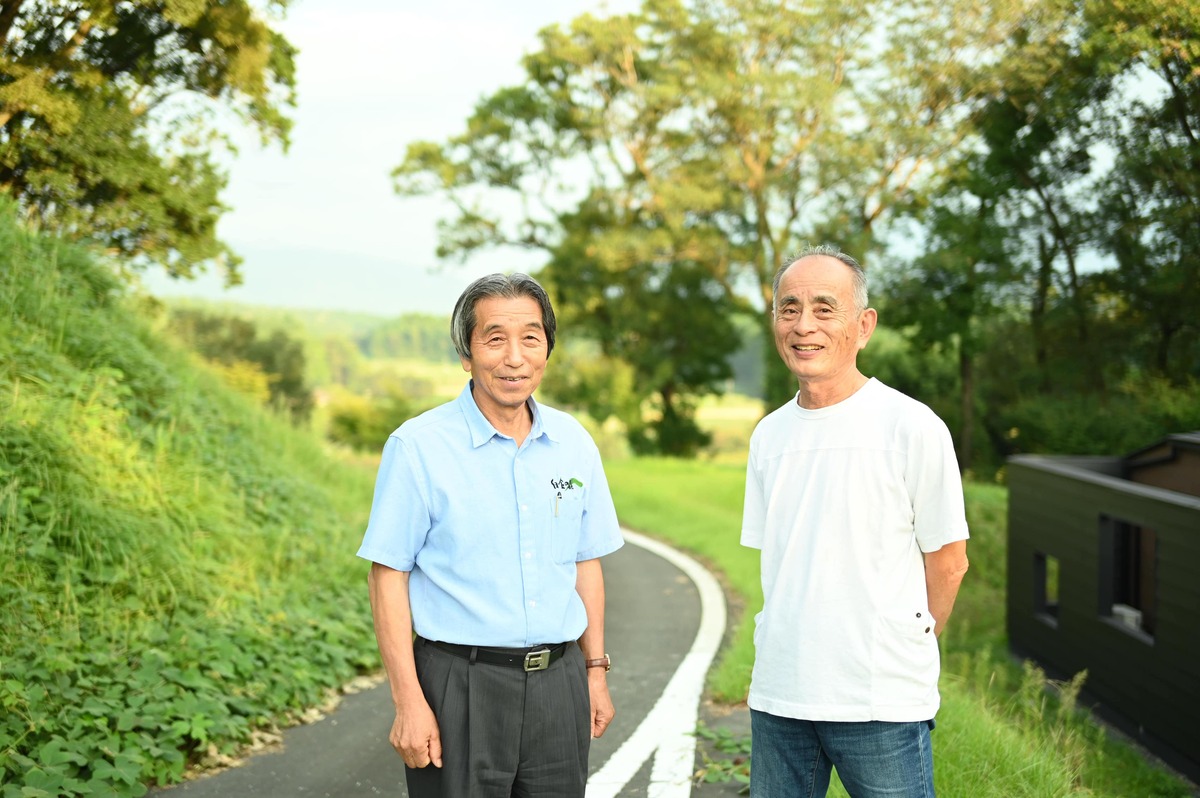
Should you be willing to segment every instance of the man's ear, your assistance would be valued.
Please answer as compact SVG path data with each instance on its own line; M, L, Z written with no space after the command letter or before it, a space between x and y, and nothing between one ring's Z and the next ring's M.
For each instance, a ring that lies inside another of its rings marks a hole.
M867 344L877 325L878 316L877 311L873 308L868 308L860 314L858 321L858 350L864 349Z

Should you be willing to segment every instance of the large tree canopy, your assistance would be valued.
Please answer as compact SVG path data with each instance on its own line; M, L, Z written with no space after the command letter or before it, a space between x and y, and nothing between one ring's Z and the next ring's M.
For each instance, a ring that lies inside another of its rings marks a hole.
M283 12L288 0L272 0L263 8L244 0L5 0L0 3L0 188L15 199L27 217L68 237L94 240L136 263L159 263L175 276L190 276L207 262L220 263L229 282L237 282L237 258L216 236L216 222L225 209L218 196L226 181L211 152L224 141L218 116L227 112L258 130L264 142L277 141L286 145L289 123L281 108L294 102L294 48L269 25L268 14Z
M1200 3L1157 0L774 0L645 0L638 12L599 19L590 15L541 31L539 48L524 58L524 80L481 99L461 134L442 142L414 142L394 174L399 193L444 195L458 211L441 224L440 255L460 259L493 245L526 247L547 255L539 275L555 295L565 319L599 345L598 364L564 389L596 413L622 416L636 448L685 453L704 443L690 416L695 399L724 386L737 335L731 314L755 319L765 351L763 396L769 408L788 398L795 386L769 345L771 285L774 270L805 243L833 243L866 261L885 324L901 324L923 352L940 351L956 363L959 394L922 393L957 429L963 464L971 463L973 442L1001 454L1026 446L1019 432L1036 415L1071 420L1080 414L1028 404L1106 397L1145 377L1182 391L1200 372L1200 179Z
M979 89L964 150L950 163L929 202L913 208L921 223L922 250L904 270L891 273L892 320L910 324L919 340L940 342L957 351L960 368L959 445L969 464L971 439L985 433L1000 452L1044 445L1021 428L1070 427L1074 409L1045 424L1054 400L1071 409L1085 397L1105 401L1128 390L1146 396L1156 380L1186 390L1200 374L1200 210L1200 7L1195 2L1166 3L1155 0L1045 0L1022 14L1004 57L980 64L970 79ZM977 402L992 412L975 416Z
M959 139L962 63L978 58L1007 35L1008 3L998 10L965 2L701 0L646 0L640 12L600 19L589 15L540 33L540 49L524 58L525 82L482 99L462 134L442 143L415 142L394 174L402 194L440 193L454 202L459 213L442 224L440 255L463 258L483 247L506 245L543 249L549 257L541 276L610 355L634 365L640 395L653 396L664 418L674 414L673 400L716 390L729 373L716 367L739 345L731 328L713 325L720 314L751 314L769 341L772 276L782 260L806 243L834 242L866 258L890 209L916 191L929 164ZM774 404L795 392L794 382L768 350L764 396ZM694 341L669 351L665 326ZM505 193L516 197L518 213L503 213ZM713 332L704 348L696 345L700 331ZM663 363L675 365L668 380ZM600 329L619 322L621 331Z

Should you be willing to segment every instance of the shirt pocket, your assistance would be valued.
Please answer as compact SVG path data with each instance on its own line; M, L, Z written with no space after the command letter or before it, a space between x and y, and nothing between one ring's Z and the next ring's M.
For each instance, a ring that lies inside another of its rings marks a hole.
M552 531L551 551L554 561L559 564L574 563L578 552L582 525L582 517L584 505L582 491L578 490L557 491L551 499Z
M904 617L880 616L876 622L873 664L873 704L885 706L904 706L927 702L935 695L940 668L939 650L934 632L934 620L926 609Z

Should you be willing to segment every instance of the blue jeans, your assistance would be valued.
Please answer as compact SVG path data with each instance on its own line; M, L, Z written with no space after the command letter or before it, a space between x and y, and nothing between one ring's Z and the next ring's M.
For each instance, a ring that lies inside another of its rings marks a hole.
M819 798L826 795L834 767L851 798L934 798L932 750L930 736L934 721L904 722L839 722L790 719L751 709L751 798Z

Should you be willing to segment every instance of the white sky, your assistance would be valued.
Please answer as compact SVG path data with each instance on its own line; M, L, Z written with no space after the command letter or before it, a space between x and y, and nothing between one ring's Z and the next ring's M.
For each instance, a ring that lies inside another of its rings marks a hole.
M159 296L195 296L277 306L359 311L391 316L414 311L447 314L469 280L488 272L537 269L541 261L529 253L507 251L478 256L462 266L436 261L436 222L450 211L434 198L402 198L393 192L389 172L402 161L407 143L418 140L441 141L459 132L479 98L521 79L520 56L536 48L536 32L550 23L565 23L586 12L603 15L634 10L641 3L631 0L297 0L280 27L298 49L298 104L289 152L261 148L247 135L222 199L233 208L220 222L219 235L244 257L244 285L224 291L218 274L206 274L194 281L173 281L157 270L146 274L145 287Z

